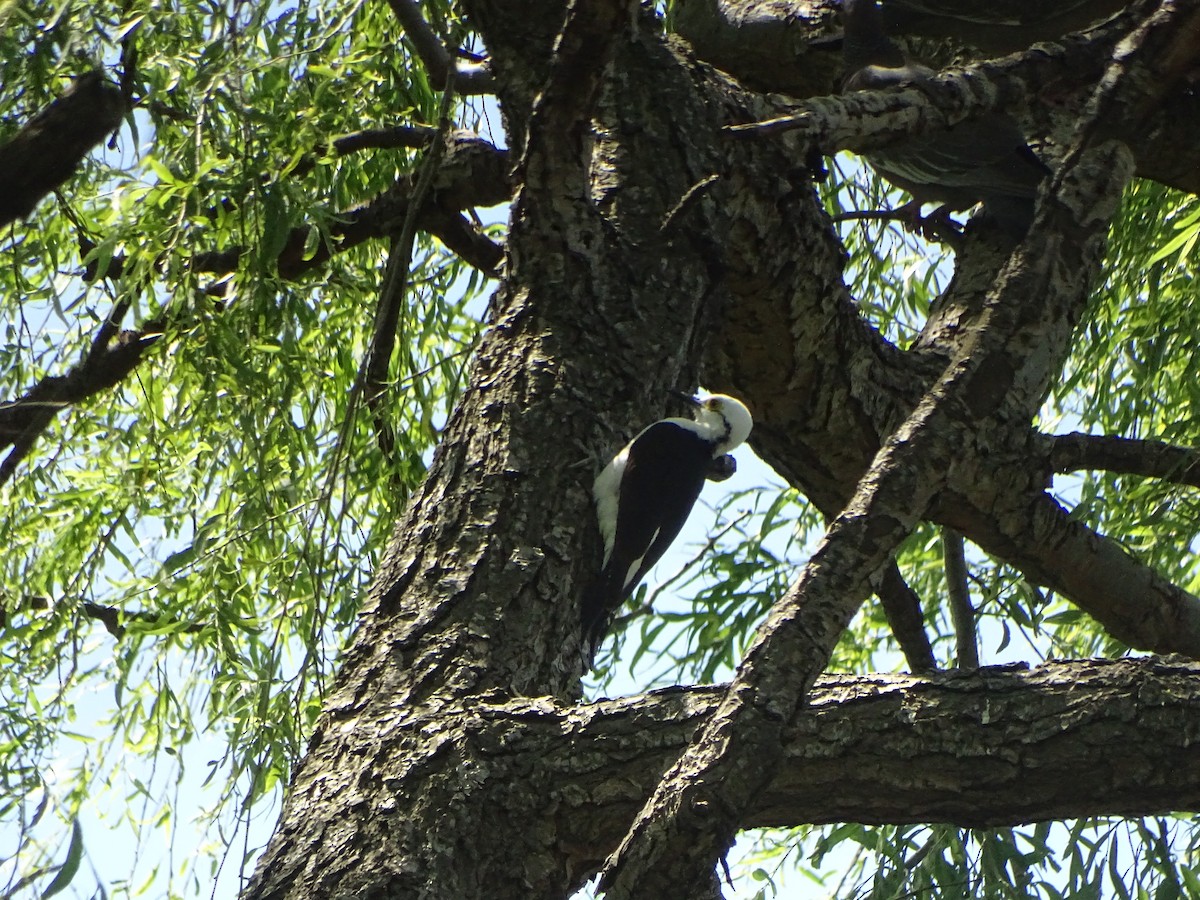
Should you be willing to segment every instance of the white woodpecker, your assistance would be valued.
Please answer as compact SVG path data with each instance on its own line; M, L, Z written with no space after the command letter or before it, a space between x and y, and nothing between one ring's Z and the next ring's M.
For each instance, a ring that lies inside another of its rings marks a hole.
M677 394L694 407L694 420L667 417L646 427L616 455L596 478L592 489L605 550L601 572L582 595L582 621L585 657L590 665L614 613L679 534L706 480L723 481L736 472L736 461L727 453L748 439L753 424L750 412L739 400L720 394L703 398Z

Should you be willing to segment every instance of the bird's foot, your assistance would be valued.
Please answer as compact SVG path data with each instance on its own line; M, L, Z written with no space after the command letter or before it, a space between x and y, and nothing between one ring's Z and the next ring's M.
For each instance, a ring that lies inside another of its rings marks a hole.
M900 223L905 230L917 234L927 241L945 243L957 247L962 235L962 228L949 217L950 210L946 207L941 207L928 216L921 216L921 204L917 201L912 201L897 208L888 210L864 210L841 213L833 217L833 222L852 221L894 221Z
M920 216L920 205L916 209L916 215L905 227L918 234L927 241L947 244L956 249L961 243L964 228L950 217L951 209L947 206L942 206L935 210L927 216Z

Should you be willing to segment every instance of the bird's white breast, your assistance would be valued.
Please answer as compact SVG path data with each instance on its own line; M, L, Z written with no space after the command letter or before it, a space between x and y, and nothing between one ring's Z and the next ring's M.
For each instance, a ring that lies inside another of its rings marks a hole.
M593 496L597 511L597 517L604 545L603 565L607 565L614 545L621 481L627 461L629 445L625 446L597 476L593 485Z

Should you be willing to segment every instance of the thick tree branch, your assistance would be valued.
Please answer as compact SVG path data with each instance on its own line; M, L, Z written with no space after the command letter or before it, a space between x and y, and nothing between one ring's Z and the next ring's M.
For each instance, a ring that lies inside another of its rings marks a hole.
M793 11L787 4L750 2L722 3L721 24L703 12L709 4L689 2L677 17L679 30L695 44L701 56L758 88L805 97L837 93L841 75L840 30L833 2L797 3ZM1053 141L1069 140L1068 125L1078 117L1092 87L1104 72L1103 61L1111 56L1117 38L1127 29L1137 11L1137 4L1118 3L1125 11L1112 20L1085 33L1067 35L1017 56L975 64L967 70L986 78L1015 79L1026 83L1025 95L1039 98L1024 108L1032 131ZM1163 107L1142 129L1125 133L1137 156L1139 175L1185 191L1200 192L1200 94L1176 87L1160 98ZM902 16L893 24L902 31L911 26L915 33L950 34L975 44L982 33L1001 34L987 22L999 12L980 9L978 19L965 9L956 13L938 9L931 18ZM1067 15L1049 29L1082 21L1099 21L1114 4L1111 0L1088 1L1070 9L1054 7ZM776 42L788 49L767 55L743 49L743 41L769 46ZM989 48L993 53L1023 50L1030 45L1019 39ZM1010 20L1040 28L1034 21L1040 11L1028 10ZM785 116L765 126L769 129L800 127ZM1186 36L1172 58L1186 60ZM697 24L687 24L694 14L706 20ZM734 32L727 31L730 23L738 24ZM828 146L844 146L835 139Z
M677 32L692 45L701 58L737 76L743 82L761 90L787 93L800 97L832 92L841 72L840 46L841 34L837 0L795 0L783 4L777 0L690 0L677 6L673 18ZM889 34L949 37L995 56L1025 49L1039 41L1057 41L1068 33L1102 21L1127 6L1126 0L1084 0L1038 6L1009 4L937 2L932 0L890 0L883 6Z
M1003 827L1039 821L1107 815L1141 816L1200 809L1200 665L1168 658L1050 663L1034 669L995 667L914 677L887 675L822 677L814 687L810 703L783 731L779 765L739 822L742 828L847 822L906 824L944 822L966 827ZM542 706L513 704L510 726L493 729L482 755L529 755L546 761L549 781L580 801L563 805L554 820L560 842L585 878L620 840L622 830L667 767L721 702L721 687L672 689L550 714Z
M948 490L930 516L936 521L957 529L986 551L1016 566L1031 582L1053 589L1098 621L1110 634L1133 647L1166 653L1174 652L1200 659L1200 603L1195 596L1167 580L1158 571L1130 554L1124 546L1081 523L1046 493L1022 494L999 472L979 473L982 483L968 486L963 479ZM979 504L986 491L1001 490L992 496L991 516ZM1017 477L1018 467L1012 466L1009 475Z
M94 71L77 78L70 88L41 112L0 148L0 227L32 212L40 200L72 176L85 156L119 126L126 108L120 89L106 80L102 72Z
M1086 470L1099 470L1122 474L1138 475L1200 488L1200 450L1172 445L1161 441L1127 438L1110 435L1096 435L1076 432L1048 437L1047 468L1051 472L1063 474Z
M846 94L807 99L792 112L764 121L729 125L727 131L741 138L763 138L789 131L797 131L802 139L830 154L839 150L869 151L927 131L943 130L986 112L1023 106L1047 84L1062 76L1079 60L1095 61L1098 38L1045 47L1037 53L981 62L963 69L946 69L917 86L871 91L854 91Z

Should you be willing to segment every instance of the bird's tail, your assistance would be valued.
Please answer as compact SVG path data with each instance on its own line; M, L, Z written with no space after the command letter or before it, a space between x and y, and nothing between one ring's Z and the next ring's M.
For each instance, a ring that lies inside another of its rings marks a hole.
M613 616L624 599L620 583L605 570L589 583L583 592L581 602L581 618L582 652L586 670L591 670L600 644L606 635Z

